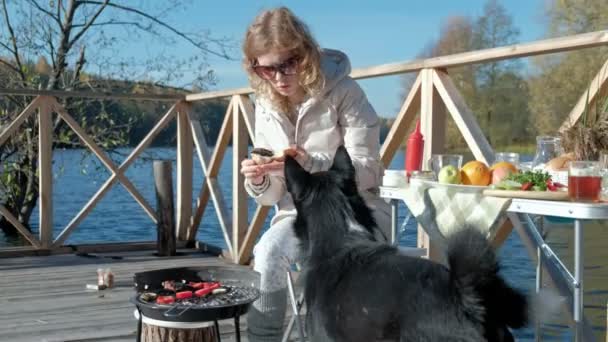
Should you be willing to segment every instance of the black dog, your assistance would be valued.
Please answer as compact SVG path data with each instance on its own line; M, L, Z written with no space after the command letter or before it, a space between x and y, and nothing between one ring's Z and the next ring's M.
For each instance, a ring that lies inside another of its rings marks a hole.
M372 239L376 228L371 212L357 192L354 169L348 154L342 146L337 152L330 171L309 174L293 159L287 158L285 165L287 188L293 197L298 214L295 225L296 233L307 256L305 286L305 294L309 323L320 322L329 336L337 341L360 342L375 341L382 337L400 341L514 341L509 328L519 328L527 324L527 298L508 285L498 274L499 268L495 254L482 234L473 229L465 229L449 239L447 252L449 268L429 260L401 255L396 247Z

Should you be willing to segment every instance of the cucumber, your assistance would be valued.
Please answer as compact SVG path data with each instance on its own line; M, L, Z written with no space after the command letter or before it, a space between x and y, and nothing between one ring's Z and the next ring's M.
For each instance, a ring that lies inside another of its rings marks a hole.
M497 188L499 189L508 190L520 190L522 186L522 184L518 182L511 180L503 180L497 184Z

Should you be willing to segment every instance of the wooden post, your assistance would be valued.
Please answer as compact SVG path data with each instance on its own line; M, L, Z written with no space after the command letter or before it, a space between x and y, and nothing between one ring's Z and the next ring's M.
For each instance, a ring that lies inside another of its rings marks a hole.
M248 216L247 195L244 188L244 178L240 171L241 161L247 158L248 150L248 134L244 119L239 110L238 101L240 101L239 96L234 96L232 100L235 104L233 107L233 172L233 221L233 229L232 234L233 252L232 256L235 263L239 262L239 252L248 227Z
M238 264L246 264L249 262L255 242L257 239L270 210L270 207L258 205L245 236L241 244L238 253ZM243 116L249 134L249 138L255 143L255 116L253 104L248 96L244 95L240 95L239 107Z
M187 329L167 328L151 325L144 323L142 325L142 329L141 342L147 342L172 341L187 342L215 342L219 340L212 322L211 321L209 327Z
M188 236L188 231L191 225L192 211L192 181L193 159L193 140L188 113L190 105L184 103L180 103L177 118L177 236L180 241L184 241Z
M176 254L176 245L175 224L173 200L172 173L171 161L167 160L158 160L153 162L153 169L156 193L157 201L157 215L158 219L157 228L157 250L159 256L172 256Z
M38 162L39 172L39 237L42 248L50 248L53 240L53 221L52 198L52 113L48 98L43 98L39 111L39 160Z
M428 163L432 154L442 153L445 147L446 109L433 84L433 69L425 69L421 71L421 130L424 137L424 150L422 164L422 170L429 170ZM426 248L428 258L437 261L442 261L441 253L432 243L429 237L419 225L418 227L418 242L417 244L419 248Z
M233 111L233 106L238 105L231 101L228 106L218 137L216 144L207 167L203 166L206 180L201 188L198 197L196 209L192 219L192 227L189 233L195 236L199 225L204 213L209 198L213 198L211 195L213 184L209 181L217 178L221 165L233 131L232 123ZM226 225L230 230L222 231L230 253L232 254L232 244L231 236L232 222ZM229 217L226 213L225 217L227 222ZM193 134L197 134L191 126ZM213 200L216 205L220 202ZM222 194L218 190L217 195ZM201 146L202 144L197 144Z
M232 228L231 218L228 214L229 211L226 206L223 194L220 188L220 185L216 176L209 176L210 164L209 166L210 154L203 131L198 120L194 120L190 119L192 132L197 153L205 178L202 189L201 195L207 196L206 199L199 196L199 201L203 200L207 201L210 194L216 211L216 215L219 221L221 230L227 243L230 253L232 253L232 247L229 241L231 241L228 231ZM195 233L202 216L202 212L198 205L192 220L193 225L190 229L189 233L192 238L188 240L195 240Z
M421 110L421 130L424 137L424 149L422 165L423 170L431 169L428 163L432 154L438 154L444 152L445 145L446 109L433 83L433 74L435 71L431 69L426 69L422 71Z

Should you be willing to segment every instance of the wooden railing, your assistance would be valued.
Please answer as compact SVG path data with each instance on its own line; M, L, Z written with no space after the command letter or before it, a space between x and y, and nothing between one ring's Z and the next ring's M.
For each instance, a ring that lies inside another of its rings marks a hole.
M0 144L4 143L19 127L27 117L38 111L40 125L39 172L40 195L39 236L35 237L4 207L0 205L0 213L8 219L31 245L30 250L56 252L65 250L63 243L115 183L120 182L155 223L157 218L154 210L124 174L137 157L148 147L156 135L173 120L177 120L177 195L176 212L177 233L179 241L192 241L196 239L197 230L210 199L215 208L224 239L234 262L243 263L249 258L255 241L269 212L269 207L258 206L250 223L247 214L247 196L243 186L243 178L239 171L241 161L247 157L249 140L254 140L254 106L249 96L253 92L249 87L180 96L139 95L9 89L0 89L0 95L22 95L35 96L34 100L0 133ZM445 69L451 67L588 48L608 44L608 30L578 35L400 63L388 64L353 70L351 76L360 79L415 72L419 73L398 114L381 149L381 161L388 166L402 142L410 124L420 112L422 129L425 139L424 160L444 150L445 124L448 113L452 117L476 159L488 162L493 160L493 151L470 110ZM55 99L59 97L69 97L167 101L175 102L121 165L116 165ZM57 236L53 237L52 195L52 145L51 116L53 112L58 114L112 174L80 211ZM226 97L231 98L214 150L210 150L199 123L191 116L191 103ZM232 214L228 211L218 179L219 169L230 140L233 146ZM561 129L577 121L584 111L586 100L593 102L606 83L607 71L599 71L589 88L581 91L581 97ZM195 150L205 177L203 184L192 184ZM508 222L498 233L496 243L500 243L510 232L512 227ZM200 187L196 205L192 207L192 186ZM430 249L428 238L419 232L424 246ZM602 68L608 68L608 61Z

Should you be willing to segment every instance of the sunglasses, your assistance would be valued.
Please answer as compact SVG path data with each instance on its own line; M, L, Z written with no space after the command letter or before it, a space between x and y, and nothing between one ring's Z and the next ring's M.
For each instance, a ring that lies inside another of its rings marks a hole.
M295 75L297 72L298 63L299 59L295 56L289 58L283 62L275 65L261 66L263 65L257 65L257 61L254 62L253 69L256 74L261 78L266 80L275 79L277 72L285 76Z

